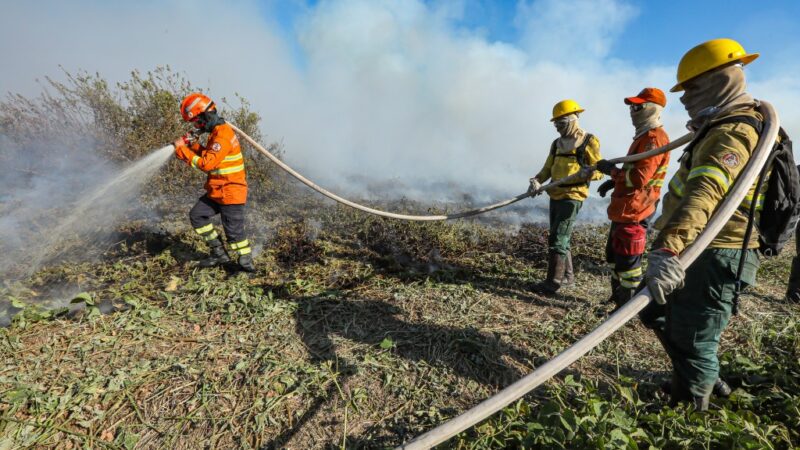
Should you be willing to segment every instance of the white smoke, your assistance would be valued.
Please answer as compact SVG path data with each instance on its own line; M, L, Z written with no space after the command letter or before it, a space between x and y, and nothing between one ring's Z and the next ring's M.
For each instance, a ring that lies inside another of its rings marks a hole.
M169 64L217 97L238 93L250 100L263 119L262 127L267 139L283 141L287 161L326 187L383 199L400 195L422 200L455 200L467 194L477 201L497 200L518 194L526 188L528 178L538 171L556 134L548 119L554 102L573 97L587 109L580 123L601 140L603 156L621 156L627 151L633 131L623 99L650 85L666 90L674 83L675 63L663 66L639 65L613 59L611 49L636 16L646 13L625 0L518 2L515 24L521 35L517 43L492 42L484 32L457 26L465 10L463 1L380 0L323 1L308 7L288 35L266 15L259 2L170 1L114 2L79 0L72 2L16 2L5 6L0 22L0 45L6 61L0 76L1 89L31 94L39 90L32 80L37 76L58 74L58 63L70 70L98 71L112 80L126 79L129 70ZM800 91L796 77L767 74L750 85L753 95L774 101L789 132L800 127L797 105ZM664 118L668 132L675 138L684 133L685 114L676 94L670 95Z

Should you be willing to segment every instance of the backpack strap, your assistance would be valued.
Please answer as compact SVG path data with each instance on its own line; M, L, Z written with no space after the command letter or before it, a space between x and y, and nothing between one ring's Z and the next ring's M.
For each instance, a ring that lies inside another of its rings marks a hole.
M581 168L586 167L585 161L585 157L586 149L591 139L595 138L592 134L588 133L587 134L581 145L576 148L574 156L577 162ZM585 186L589 186L589 180L585 181L561 185L563 187L570 187ZM574 155L561 155L559 156L569 157Z
M683 154L679 160L687 158L686 164L687 168L691 168L691 156L695 146L706 137L706 136L711 129L721 125L735 123L745 123L753 127L757 132L760 135L763 129L763 122L756 118L748 115L739 115L737 116L731 116L715 121L711 120L705 124L696 132L694 137L684 150Z

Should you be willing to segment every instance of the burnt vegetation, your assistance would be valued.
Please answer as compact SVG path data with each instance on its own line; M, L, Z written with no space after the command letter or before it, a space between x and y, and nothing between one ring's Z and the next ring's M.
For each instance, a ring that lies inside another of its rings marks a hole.
M255 244L257 272L250 277L220 269L199 269L191 262L207 249L188 224L187 212L204 179L173 160L151 183L137 206L150 211L108 226L111 239L101 249L80 241L68 261L54 260L30 276L2 274L0 307L16 315L0 333L0 448L384 448L394 446L462 412L542 364L599 324L608 312L609 274L603 259L606 227L580 227L574 236L577 284L549 298L532 293L531 286L546 275L546 229L541 223L507 227L466 220L443 223L411 223L382 219L329 204L288 181L251 149L245 148L251 194L247 234ZM740 312L722 338L722 372L736 390L729 399L713 399L710 413L668 408L658 385L668 376L669 364L653 335L635 320L559 376L485 422L450 441L444 448L794 448L800 445L800 307L782 300L791 254L763 262L758 285L743 297ZM64 136L64 152L91 151L113 164L134 160L185 132L174 105L192 86L166 68L145 74L133 73L130 80L112 88L97 75L70 75L64 83L46 80L47 94L36 100L13 95L0 103L0 159L15 172L42 168L17 164L16 153L40 137ZM222 101L223 115L258 140L258 117L241 98L235 108ZM388 205L395 210L424 212L430 206L401 202ZM92 146L81 147L76 136L91 137ZM12 206L0 200L4 213Z

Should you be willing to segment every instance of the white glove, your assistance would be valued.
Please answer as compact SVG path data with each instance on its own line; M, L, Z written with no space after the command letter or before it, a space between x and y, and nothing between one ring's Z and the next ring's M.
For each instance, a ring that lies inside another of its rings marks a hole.
M667 250L663 249L659 249L649 253L648 258L648 265L646 273L646 279L647 285L653 298L657 303L662 305L666 304L666 296L678 289L684 287L685 272L679 260L674 254Z
M530 178L530 184L528 189L528 193L533 197L534 197L540 194L540 190L542 186L542 184L535 178Z

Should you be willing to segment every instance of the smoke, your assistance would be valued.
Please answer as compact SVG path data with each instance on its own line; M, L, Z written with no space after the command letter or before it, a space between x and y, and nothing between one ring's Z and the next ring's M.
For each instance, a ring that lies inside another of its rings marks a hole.
M0 22L0 43L8 60L0 76L3 89L33 94L39 87L31 81L37 76L57 74L57 63L70 70L96 70L113 80L126 79L129 70L170 64L218 98L238 93L249 99L263 118L262 128L268 139L284 143L286 161L322 185L352 195L383 199L405 196L417 200L458 201L466 196L480 203L511 197L526 190L528 178L538 171L556 134L549 121L552 105L563 98L575 98L587 110L580 120L584 128L599 137L604 157L624 155L634 134L623 99L650 85L666 90L674 83L675 64L638 64L612 58L614 47L643 12L625 0L518 2L514 22L519 38L511 42L492 41L483 30L459 26L466 10L464 1L380 0L321 1L310 6L298 1L292 27L283 28L267 14L261 2L108 2L81 0L74 2L16 2L7 6ZM789 131L800 128L796 105L800 95L797 77L770 75L754 78L750 91L756 96L774 101ZM663 120L673 138L683 135L686 117L677 95L670 95Z
M13 156L13 163L6 165L6 170L0 171L0 185L16 187L0 196L0 272L4 278L31 274L48 261L60 260L66 256L83 258L98 250L102 251L103 245L114 232L114 223L123 215L140 209L137 199L143 187L171 156L173 148L168 146L153 152L125 168L115 168L97 156L91 142L84 141L82 151L64 151L63 143L38 141L26 144L16 144L0 137L3 154ZM50 158L40 157L49 154Z

